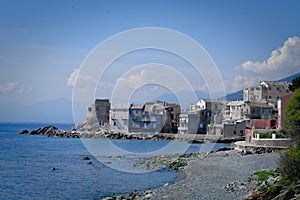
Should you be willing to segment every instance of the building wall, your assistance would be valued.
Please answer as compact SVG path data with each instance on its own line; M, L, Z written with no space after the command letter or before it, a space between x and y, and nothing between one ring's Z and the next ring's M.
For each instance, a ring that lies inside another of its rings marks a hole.
M188 134L198 134L199 132L199 114L197 113L193 114L188 114Z
M242 122L240 122L232 124L224 124L224 128L223 133L225 138L237 137L244 136L245 134L246 126L246 122L244 121Z
M94 104L92 104L96 107L94 109L96 113L97 119L100 125L108 124L109 122L110 103L108 99L96 99Z
M119 130L128 131L129 131L129 106L127 107L124 106L123 108L115 108L111 109L110 114L110 125L119 129Z
M258 102L262 100L261 97L261 89L260 87L256 87L254 88L244 88L243 93L243 100L245 101L254 102Z
M278 102L278 127L280 128L284 128L283 120L284 118L284 112L286 104L290 99L292 96L292 94L288 94L290 95L287 95L283 97L280 98Z
M276 140L268 139L263 139L255 140L257 139L252 139L251 142L252 145L263 146L270 146L279 147L277 146L282 147L289 147L291 145L291 141L288 139L274 139Z
M278 124L276 119L251 119L250 122L250 127L254 127L260 129L266 129L264 128L272 129L277 128Z

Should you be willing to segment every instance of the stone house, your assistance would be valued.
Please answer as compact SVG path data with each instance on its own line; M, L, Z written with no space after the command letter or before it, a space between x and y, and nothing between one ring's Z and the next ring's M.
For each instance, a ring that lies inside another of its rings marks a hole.
M291 93L291 92L288 87L289 87L289 83L288 82L268 81L261 81L259 86L254 88L244 88L243 93L243 99L244 101L255 102L264 102L273 104L276 108L277 105L277 101L280 99L279 98L287 95Z
M107 99L96 99L94 103L89 107L88 106L88 111L87 118L89 119L96 118L98 123L101 125L104 125L109 123L109 119L110 107L111 106L109 100Z
M213 100L201 99L195 104L191 104L190 106L190 110L186 112L179 115L179 125L178 132L182 134L187 134L185 133L194 134L207 134L208 125L213 124L218 124L222 123L222 115L225 103L223 101ZM210 130L214 130L216 129L212 129Z
M247 121L245 120L238 120L233 123L225 124L223 126L223 134L224 138L228 138L237 137L245 136L245 132L247 125Z
M117 104L119 105L115 105L110 111L110 123L111 127L114 127L120 130L122 130L128 132L129 132L129 110L131 106L131 104Z
M271 105L266 103L251 102L237 101L232 101L227 103L224 114L224 120L227 121L234 121L244 119L269 119L271 115L272 117L274 106Z
M177 109L181 106L174 104L169 105L165 102L149 102L145 104L139 105L141 104L115 105L111 110L111 120L110 124L115 127L129 132L153 132L172 133L175 129L177 132L177 127L173 127L178 124L177 120L178 118Z

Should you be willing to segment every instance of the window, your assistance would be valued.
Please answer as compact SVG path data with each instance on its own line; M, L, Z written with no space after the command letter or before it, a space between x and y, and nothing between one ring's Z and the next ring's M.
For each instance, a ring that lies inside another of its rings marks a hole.
M273 96L269 96L269 99L273 98L271 97Z
M269 87L269 90L272 90L272 87Z
M277 87L277 91L280 91L280 89L281 88Z
M236 131L234 131L233 134L236 135Z

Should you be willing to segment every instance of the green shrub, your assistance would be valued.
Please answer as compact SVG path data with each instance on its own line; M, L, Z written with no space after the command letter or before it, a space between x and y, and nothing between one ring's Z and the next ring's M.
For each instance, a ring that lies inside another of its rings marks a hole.
M260 132L256 131L255 130L254 135L258 135L257 134L260 136L258 137L262 139L265 138L272 138L272 134L268 133Z
M285 135L284 131L281 130L276 133L276 138L286 138L286 133Z
M296 147L290 147L288 151L281 156L280 170L282 175L292 182L300 179L300 150Z
M254 173L254 175L257 175L258 177L258 181L261 182L262 182L267 179L268 176L273 176L273 177L275 176L275 172L271 170L270 171L264 170L263 171L259 171Z

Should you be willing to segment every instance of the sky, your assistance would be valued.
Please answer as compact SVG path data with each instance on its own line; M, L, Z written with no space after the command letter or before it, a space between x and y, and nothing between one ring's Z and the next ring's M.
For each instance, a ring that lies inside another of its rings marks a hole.
M245 87L257 85L260 80L276 80L300 72L300 2L296 0L278 1L259 0L245 1L235 0L223 1L219 0L203 1L154 0L150 1L111 0L107 1L99 0L95 1L85 0L54 0L50 1L40 0L12 1L0 1L0 103L7 102L22 103L28 105L39 102L63 97L71 100L73 89L80 77L80 69L92 51L102 42L115 35L128 30L146 27L157 27L176 31L190 37L202 47L215 64L221 76L227 93L235 92ZM138 68L144 64L156 62L173 67L180 76L186 76L193 89L207 91L206 81L197 77L195 82L190 78L194 73L189 63L169 53L155 50L141 50L122 57L103 76L95 91L97 97L103 98L110 97L112 89L122 94L122 87L132 86L133 90L140 89L146 81L155 80L155 74L151 73L152 68ZM162 85L153 84L152 90L146 87L146 93L142 96L149 98L170 90ZM179 90L186 90L183 84L179 84L173 76L164 76L166 80L170 80L170 84L177 83Z

